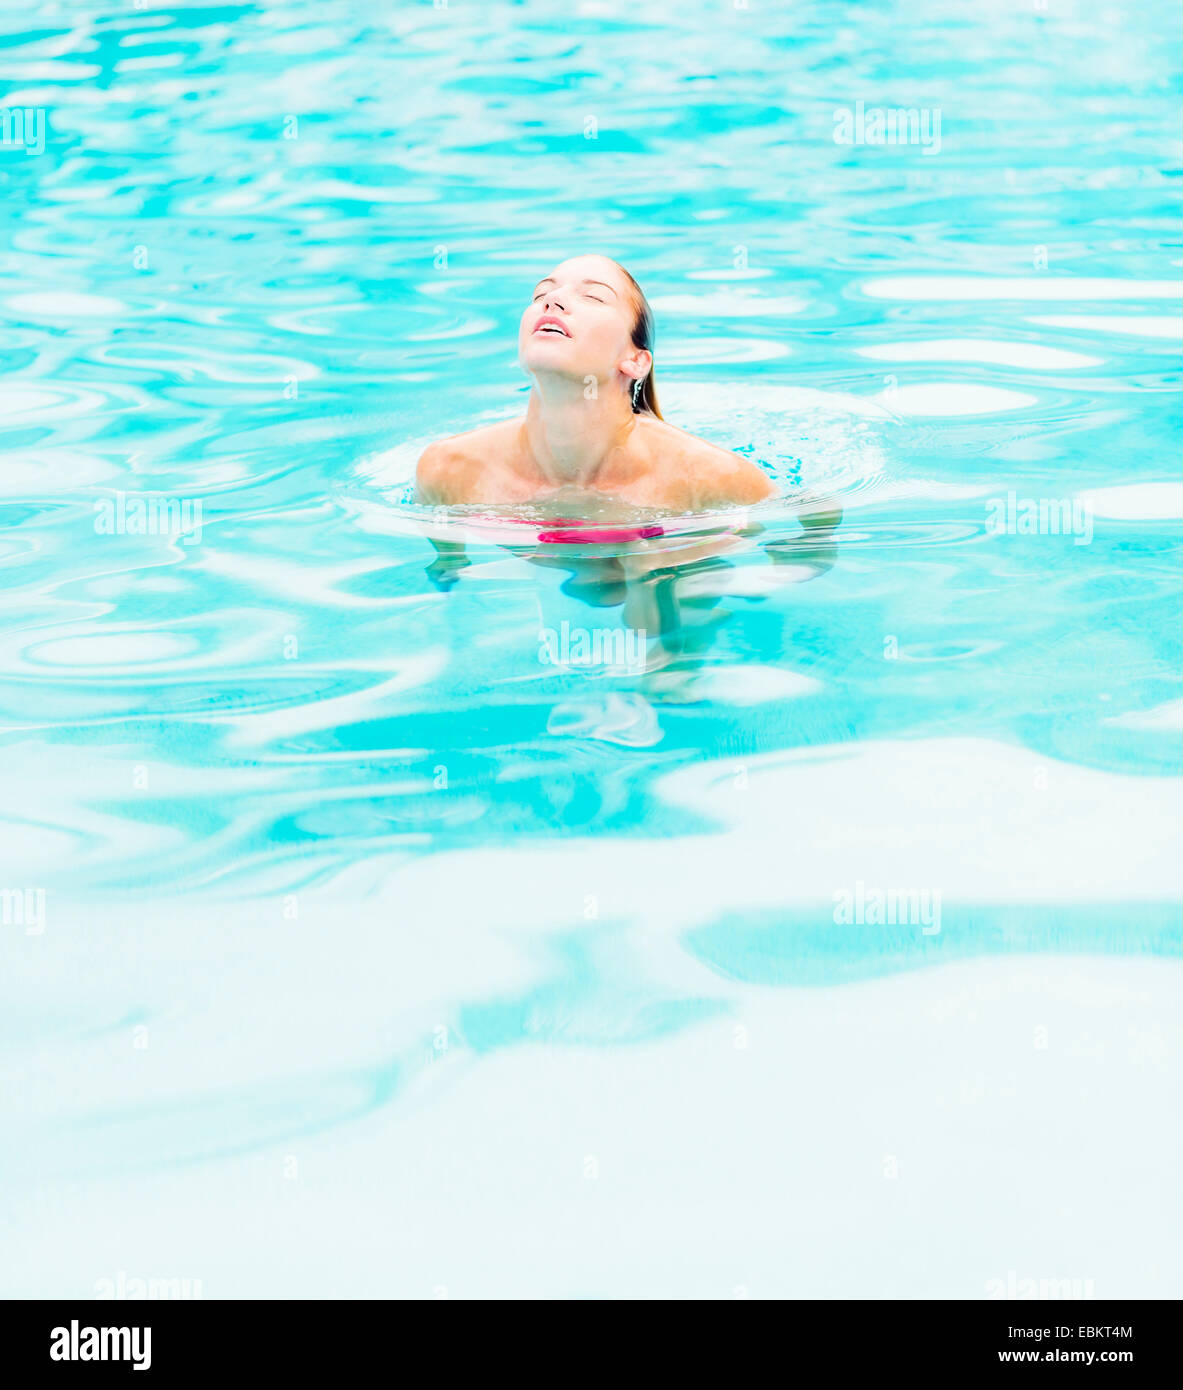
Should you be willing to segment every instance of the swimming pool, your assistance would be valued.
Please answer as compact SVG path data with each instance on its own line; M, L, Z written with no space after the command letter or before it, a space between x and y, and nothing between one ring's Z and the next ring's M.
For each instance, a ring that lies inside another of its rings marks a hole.
M206 1296L1007 1296L1030 1280L1099 1296L1179 1295L1179 1119L1163 1100L1178 1069L1183 700L1179 351L1183 336L1176 4L855 4L314 4L111 7L78 0L6 18L1 159L3 698L4 1295L90 1296L129 1279L190 1282ZM514 327L532 277L556 257L588 248L621 257L651 295L666 415L762 462L784 485L785 501L705 550L678 539L630 570L635 548L515 546L406 502L416 443L521 409ZM841 502L837 531L802 529L800 492ZM427 536L435 525L465 549L441 561Z

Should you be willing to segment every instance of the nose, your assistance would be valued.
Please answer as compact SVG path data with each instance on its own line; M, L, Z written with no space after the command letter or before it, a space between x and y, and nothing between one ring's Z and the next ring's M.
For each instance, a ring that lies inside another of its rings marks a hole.
M555 308L565 313L566 309L565 301L567 297L565 290L554 288L544 295L544 310Z

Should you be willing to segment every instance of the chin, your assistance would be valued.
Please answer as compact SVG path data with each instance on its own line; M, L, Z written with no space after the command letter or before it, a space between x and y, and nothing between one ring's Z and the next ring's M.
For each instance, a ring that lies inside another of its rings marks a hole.
M570 354L571 340L557 338L553 340L531 340L520 354L519 360L526 370L564 370L575 376L579 374Z

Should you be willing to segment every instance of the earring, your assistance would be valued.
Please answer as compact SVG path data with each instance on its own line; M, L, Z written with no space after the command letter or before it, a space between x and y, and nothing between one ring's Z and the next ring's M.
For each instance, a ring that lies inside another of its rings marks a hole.
M638 399L642 384L642 379L635 379L632 391L632 406L634 411L637 411Z

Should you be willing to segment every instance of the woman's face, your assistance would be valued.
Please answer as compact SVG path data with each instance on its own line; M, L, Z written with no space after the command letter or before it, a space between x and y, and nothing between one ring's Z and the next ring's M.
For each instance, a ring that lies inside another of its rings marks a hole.
M519 333L519 362L528 373L553 373L579 379L590 377L603 382L620 370L629 378L643 377L650 361L649 354L634 347L632 340L635 312L628 282L614 262L601 256L583 256L564 261L535 286L532 300L522 315Z

